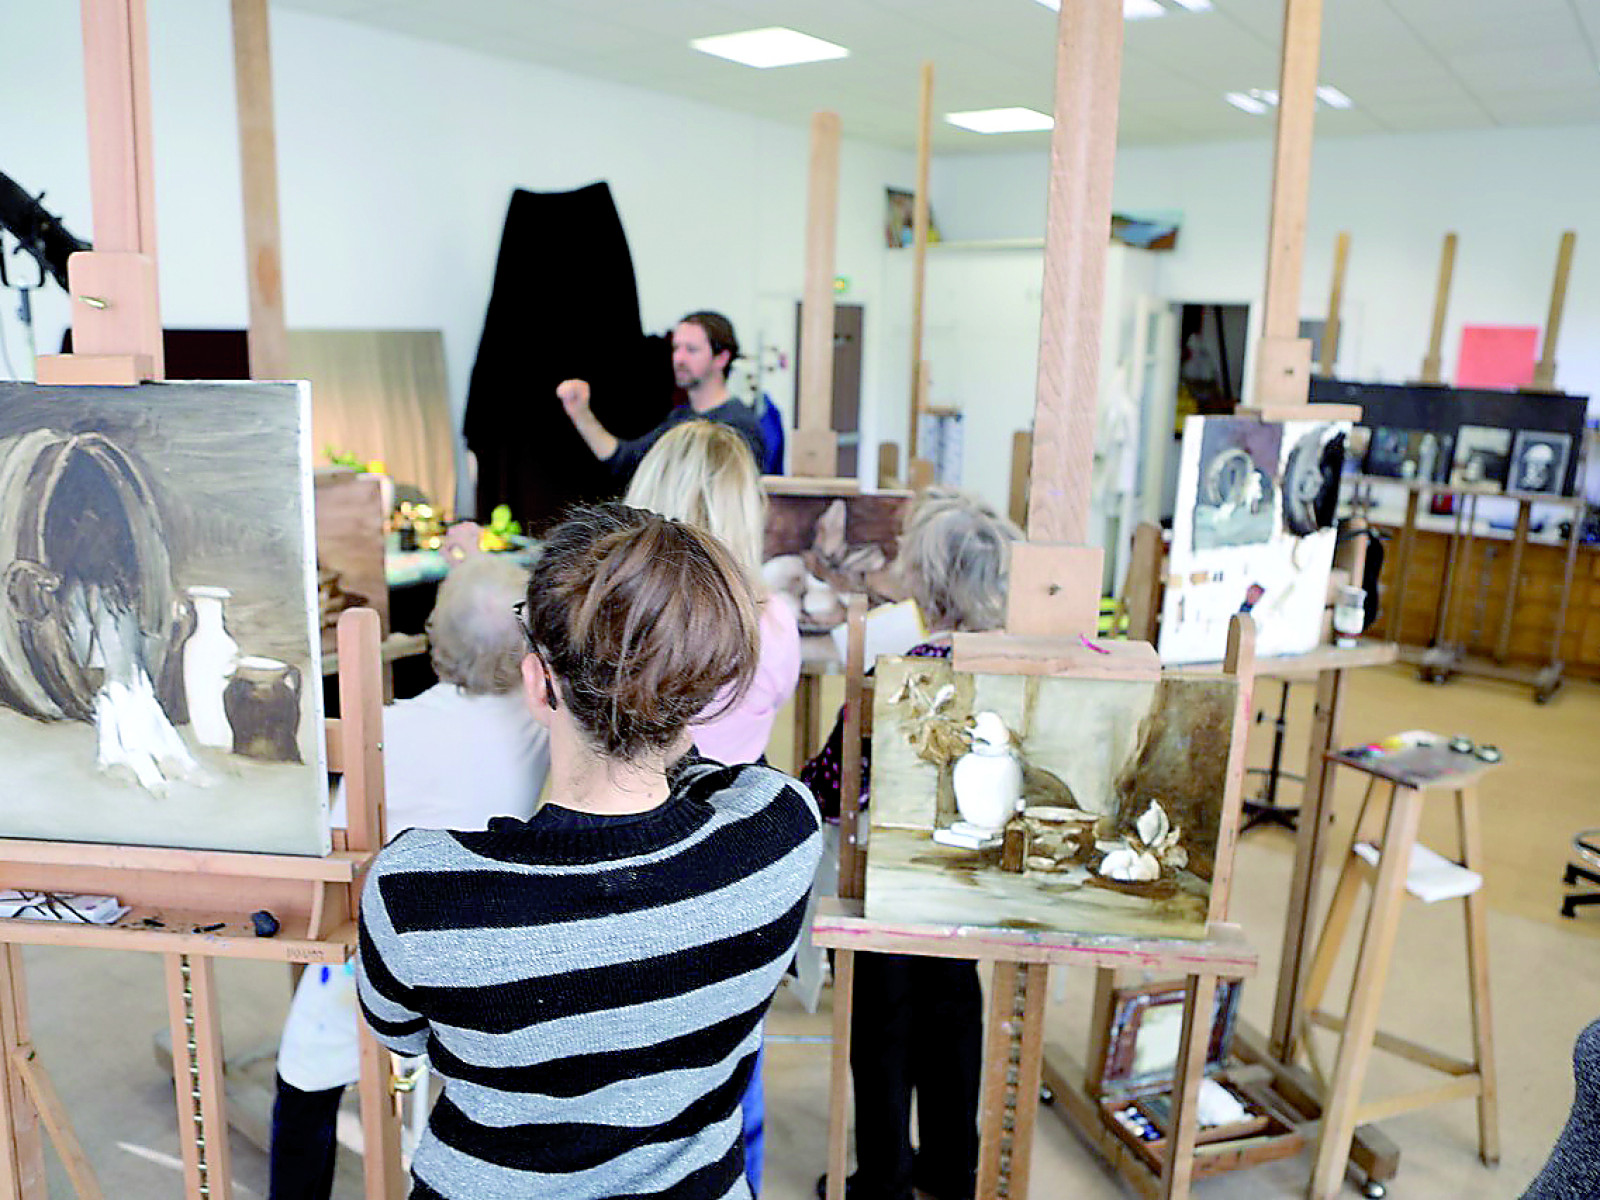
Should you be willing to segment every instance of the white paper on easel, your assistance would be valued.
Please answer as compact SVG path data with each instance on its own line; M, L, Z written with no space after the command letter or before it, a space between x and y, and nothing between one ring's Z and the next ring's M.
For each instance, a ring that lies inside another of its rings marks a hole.
M1483 880L1480 874L1440 855L1420 843L1415 843L1412 848L1406 879L1406 890L1426 903L1462 898L1475 892L1481 887ZM1378 865L1379 851L1372 844L1361 842L1354 847L1355 852L1374 868Z
M0 918L55 921L69 923L113 924L131 910L128 906L120 904L114 896L107 895L56 893L26 890L0 890Z
M925 641L929 635L919 607L913 599L874 607L866 615L864 625L864 663L871 667L880 655L898 655ZM848 624L840 624L831 634L841 661L847 657L848 639Z

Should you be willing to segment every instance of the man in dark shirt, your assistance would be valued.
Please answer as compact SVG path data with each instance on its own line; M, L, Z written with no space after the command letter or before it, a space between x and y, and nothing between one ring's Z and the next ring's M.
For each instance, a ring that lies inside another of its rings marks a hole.
M590 386L586 380L568 379L555 389L570 420L591 450L618 483L625 484L650 448L666 431L687 420L708 419L728 424L747 440L759 464L764 458L764 444L757 413L750 406L729 396L726 385L729 369L740 350L730 322L719 313L704 311L689 314L678 323L672 339L672 360L675 384L687 394L687 402L677 405L659 426L637 439L618 439L600 423L590 407Z

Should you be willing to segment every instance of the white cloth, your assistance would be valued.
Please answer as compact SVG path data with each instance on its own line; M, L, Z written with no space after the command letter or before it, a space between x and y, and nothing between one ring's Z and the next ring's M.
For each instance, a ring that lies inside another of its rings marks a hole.
M387 830L390 839L411 827L472 830L484 828L493 816L531 817L549 769L548 733L528 711L520 691L500 696L474 696L448 684L438 684L417 696L384 709L384 751ZM349 966L307 967L294 994L280 1044L276 1069L288 1084L305 1091L320 1091L353 1083L359 1076L357 1013L352 970ZM345 825L345 790L342 781L333 808L333 824Z

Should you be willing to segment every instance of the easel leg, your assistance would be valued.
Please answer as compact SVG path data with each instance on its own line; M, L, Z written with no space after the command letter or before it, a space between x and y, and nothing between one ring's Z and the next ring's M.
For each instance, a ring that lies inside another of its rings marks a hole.
M7 1138L0 1154L0 1200L43 1200L47 1194L43 1150L38 1112L25 1090L16 1064L19 1057L32 1054L21 947L0 944L0 1132Z
M1405 880L1421 814L1421 793L1402 787L1392 801L1366 925L1352 985L1346 1023L1324 1111L1313 1172L1307 1195L1312 1200L1332 1200L1342 1188L1365 1070L1377 1024L1383 989L1405 897Z
M850 1093L850 1044L853 997L854 951L841 949L835 951L834 968L832 1031L833 1035L829 1093L830 1097L826 1200L844 1200L846 1175L848 1170L848 1140Z
M1025 1199L1027 1195L1032 1141L1042 1069L1043 1018L1048 989L1048 967L998 961L993 971L985 1043L980 1111L980 1141L976 1194L985 1197Z
M360 1028L360 1067L359 1090L363 1139L364 1193L366 1200L401 1200L405 1192L404 1173L401 1168L399 1095L393 1090L389 1051L377 1042L363 1021ZM425 1098L419 1096L416 1103L426 1103Z
M165 954L179 1127L178 1134L183 1159L186 1195L228 1200L231 1196L231 1169L222 1072L223 1056L212 959L204 956Z
M1171 1136L1162 1174L1160 1193L1164 1200L1180 1200L1189 1194L1196 1134L1196 1111L1199 1086L1210 1045L1216 981L1214 975L1188 976L1186 989L1182 1030L1172 1096Z
M1481 1091L1477 1102L1481 1159L1487 1165L1497 1165L1500 1158L1497 1111L1497 1085L1489 985L1485 883L1465 899L1469 992L1472 1018L1474 1059L1480 1078ZM1463 865L1481 875L1484 871L1476 788L1457 790L1456 802Z

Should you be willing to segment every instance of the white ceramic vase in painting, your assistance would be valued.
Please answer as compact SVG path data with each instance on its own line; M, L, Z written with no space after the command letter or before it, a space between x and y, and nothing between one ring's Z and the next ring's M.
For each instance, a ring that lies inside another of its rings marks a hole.
M1022 767L1012 748L1011 734L998 714L985 711L975 715L972 733L972 750L957 760L953 768L953 786L958 812L964 821L983 830L998 831L1018 809L1022 795Z
M196 625L184 647L183 678L188 714L195 739L200 745L231 750L233 745L232 731L224 709L223 692L238 662L238 645L227 631L224 620L224 603L232 594L225 588L198 586L187 589L195 610Z

